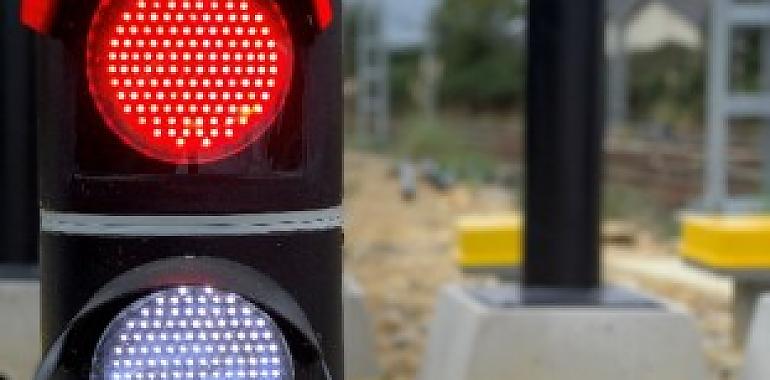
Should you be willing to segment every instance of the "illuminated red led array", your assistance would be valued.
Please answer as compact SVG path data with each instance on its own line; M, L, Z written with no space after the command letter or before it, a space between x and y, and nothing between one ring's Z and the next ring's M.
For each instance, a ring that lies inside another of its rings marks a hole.
M87 67L90 90L98 108L107 123L124 142L151 157L177 163L209 162L234 154L254 142L274 121L284 102L291 80L293 59L290 33L277 5L271 0L101 0L92 22L88 38Z

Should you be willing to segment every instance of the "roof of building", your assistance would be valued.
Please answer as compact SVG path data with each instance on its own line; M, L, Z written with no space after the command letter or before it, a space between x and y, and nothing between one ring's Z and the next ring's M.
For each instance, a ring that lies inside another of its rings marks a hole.
M685 18L698 25L705 25L709 14L710 0L610 0L606 3L608 15L613 18L623 17L628 18L635 12L643 8L643 6L652 2L658 2L663 3L669 6L680 14Z

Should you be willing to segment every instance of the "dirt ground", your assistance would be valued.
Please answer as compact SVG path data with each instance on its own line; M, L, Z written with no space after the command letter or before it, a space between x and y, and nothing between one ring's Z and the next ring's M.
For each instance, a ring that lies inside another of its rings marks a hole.
M454 238L453 223L458 215L498 212L513 209L514 201L513 191L496 187L457 186L444 193L438 192L425 183L419 183L416 199L407 203L401 200L398 179L392 174L394 162L380 156L347 151L345 162L346 256L346 270L356 278L366 293L366 301L375 323L377 350L385 379L402 380L413 379L420 365L435 297L440 287L449 282L468 281L459 272L453 261ZM695 317L702 332L704 349L709 359L715 379L733 379L741 356L732 348L730 306L733 289L729 280L689 268L675 257L675 244L657 242L655 236L636 228L633 232L635 244L605 247L605 271L607 280L659 296L690 311Z

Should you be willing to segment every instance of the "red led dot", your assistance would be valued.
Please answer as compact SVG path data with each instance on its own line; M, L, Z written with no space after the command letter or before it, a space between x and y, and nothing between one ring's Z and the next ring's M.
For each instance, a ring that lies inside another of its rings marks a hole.
M274 0L246 0L234 1L212 0L101 0L92 20L87 45L87 71L90 91L97 107L109 127L128 145L150 157L179 164L212 162L237 153L257 140L274 121L281 109L289 89L293 67L292 41L284 18Z

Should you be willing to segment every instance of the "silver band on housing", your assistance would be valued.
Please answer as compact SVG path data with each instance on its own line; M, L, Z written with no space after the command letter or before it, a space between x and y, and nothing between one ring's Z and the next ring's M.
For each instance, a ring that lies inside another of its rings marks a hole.
M265 213L218 215L122 215L88 214L41 210L41 232L73 235L122 236L211 236L234 235L254 235L287 232L316 231L329 230L342 227L343 223L342 208L338 206L331 208L312 210Z

